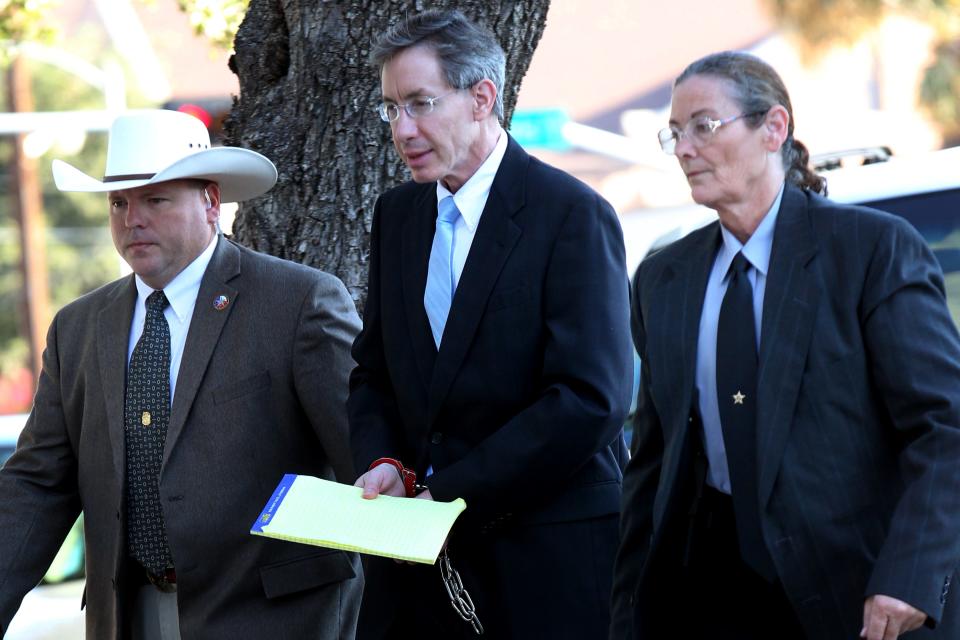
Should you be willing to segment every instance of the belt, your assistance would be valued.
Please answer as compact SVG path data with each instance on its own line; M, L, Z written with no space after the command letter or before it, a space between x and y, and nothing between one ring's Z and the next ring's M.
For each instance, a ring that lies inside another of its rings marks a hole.
M160 591L166 593L172 593L177 591L176 581L176 574L174 568L168 568L160 575L156 575L140 566L136 561L133 561L132 572L135 585L138 583L143 585L150 584Z

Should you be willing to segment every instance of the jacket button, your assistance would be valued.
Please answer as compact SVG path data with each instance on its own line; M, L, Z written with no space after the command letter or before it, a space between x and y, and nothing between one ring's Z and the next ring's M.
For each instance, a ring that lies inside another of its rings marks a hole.
M435 445L439 445L443 440L443 434L440 432L435 432L431 434L430 442Z

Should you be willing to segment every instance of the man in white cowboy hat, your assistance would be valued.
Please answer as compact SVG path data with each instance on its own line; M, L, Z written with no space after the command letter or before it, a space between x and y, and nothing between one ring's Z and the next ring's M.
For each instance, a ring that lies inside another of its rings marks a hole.
M206 128L192 116L168 111L141 111L120 115L110 129L106 176L99 181L59 161L53 166L59 190L108 193L113 241L134 272L63 307L50 326L36 400L17 449L0 473L0 636L26 594L40 579L80 510L85 514L87 638L353 638L363 579L356 555L252 537L248 532L283 473L301 473L349 482L353 479L345 412L351 343L360 326L352 301L340 280L322 272L250 251L216 234L221 203L257 197L273 187L277 174L272 162L253 151L235 148L211 148Z

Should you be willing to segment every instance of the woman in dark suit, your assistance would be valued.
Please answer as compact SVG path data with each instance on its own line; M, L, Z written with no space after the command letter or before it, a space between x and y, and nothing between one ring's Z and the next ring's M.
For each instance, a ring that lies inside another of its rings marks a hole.
M748 54L725 52L692 63L674 83L670 125L659 133L663 151L676 155L696 201L717 211L720 220L674 243L641 264L634 283L634 339L643 363L631 461L625 473L621 535L614 586L613 639L665 637L867 639L960 637L954 603L948 595L960 551L960 341L945 304L941 269L917 232L902 219L866 208L838 205L823 197L825 182L807 169L807 150L793 137L793 110L782 80L769 65Z

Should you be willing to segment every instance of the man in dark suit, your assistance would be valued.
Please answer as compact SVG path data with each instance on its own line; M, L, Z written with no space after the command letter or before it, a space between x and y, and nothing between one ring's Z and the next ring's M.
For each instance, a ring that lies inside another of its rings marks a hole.
M109 192L110 224L116 248L134 272L63 307L51 324L35 403L15 453L0 472L0 626L6 628L27 591L39 581L81 509L85 515L87 637L148 639L268 637L353 639L363 584L358 556L250 536L250 529L283 473L304 473L348 482L353 480L345 405L352 343L360 323L344 285L331 275L247 250L216 234L221 203L248 199L266 192L276 180L276 170L267 158L246 149L211 148L205 126L193 117L170 111L143 111L119 116L111 127L105 180L96 180L61 162L54 162L56 185L63 191Z
M752 55L726 52L695 61L675 82L670 124L659 136L665 152L676 154L696 201L717 210L720 219L644 260L635 276L634 331L642 367L631 460L625 473L621 545L617 560L612 638L802 638L828 640L960 637L956 600L950 593L960 555L960 340L945 303L941 270L920 236L905 220L865 208L839 205L820 196L824 180L807 169L807 151L794 137L790 99L776 71Z
M469 22L457 11L419 13L393 28L377 42L371 57L380 69L383 97L380 115L390 124L396 149L413 174L413 181L383 194L376 205L372 230L369 288L363 331L355 344L349 408L354 456L366 497L416 495L413 477L425 487L416 498L447 501L463 497L468 506L449 538L448 558L460 575L487 635L498 638L597 638L606 634L623 451L621 429L630 398L631 374L626 273L621 231L611 207L587 186L527 155L501 128L504 54L491 32ZM475 631L452 609L437 569L370 558L358 638L470 638Z

